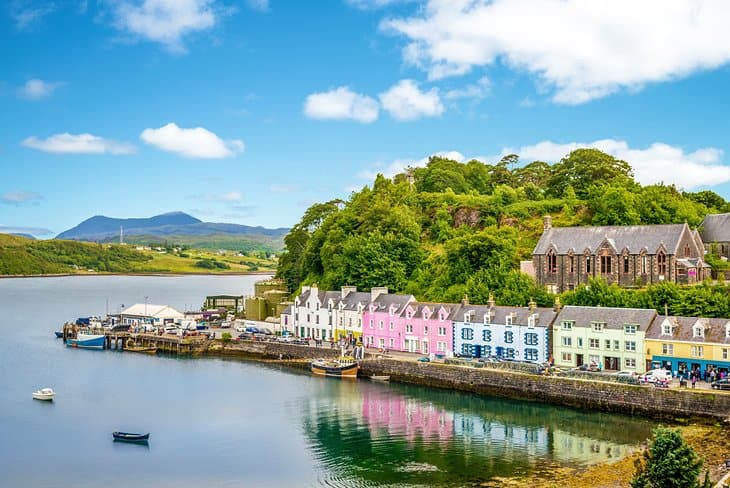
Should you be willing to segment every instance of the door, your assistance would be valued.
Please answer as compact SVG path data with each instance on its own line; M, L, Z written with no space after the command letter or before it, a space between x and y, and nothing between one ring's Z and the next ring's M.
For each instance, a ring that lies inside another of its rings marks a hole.
M604 369L607 370L618 370L619 368L619 358L613 357L606 357L604 361Z
M423 341L423 346L422 351L424 354L428 354L429 352L429 348L428 341Z
M584 363L584 355L582 354L576 354L576 366L578 367L583 365Z

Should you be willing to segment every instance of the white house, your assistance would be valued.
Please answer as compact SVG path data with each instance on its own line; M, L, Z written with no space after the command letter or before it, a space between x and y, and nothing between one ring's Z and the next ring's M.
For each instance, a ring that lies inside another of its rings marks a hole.
M153 304L137 303L122 310L120 314L120 322L125 325L130 325L130 326L147 324L155 326L161 326L166 324L173 323L177 320L185 318L185 314L167 305L157 305Z

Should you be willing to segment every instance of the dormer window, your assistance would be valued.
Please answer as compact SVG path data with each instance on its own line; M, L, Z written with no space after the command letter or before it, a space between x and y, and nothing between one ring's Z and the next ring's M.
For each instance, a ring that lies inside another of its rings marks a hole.
M672 325L669 323L664 323L662 327L662 335L672 335L673 331L672 330Z
M446 315L442 313L440 314L439 315L439 321L444 321L446 317Z
M465 323L469 323L471 320L471 312L468 312L464 314L464 321Z
M729 323L725 325L726 333L726 338L730 338L730 323Z
M505 318L505 325L509 326L513 325L513 318L512 314L508 314Z
M701 325L695 325L693 328L693 337L698 338L703 338L704 336L704 327Z
M533 314L528 317L528 327L531 328L535 327L536 322L537 318L537 314Z
M605 323L601 322L592 322L591 324L593 332L601 332L605 326Z

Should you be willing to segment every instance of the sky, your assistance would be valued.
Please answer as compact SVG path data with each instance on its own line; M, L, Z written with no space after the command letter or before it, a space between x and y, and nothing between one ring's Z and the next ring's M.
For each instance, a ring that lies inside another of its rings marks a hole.
M127 219L181 210L206 221L277 227L293 226L311 203L344 197L368 184L378 172L390 177L409 165L424 165L430 155L439 154L463 161L475 158L494 164L504 154L517 153L523 165L535 160L556 162L577 147L596 147L632 164L637 180L644 184L663 182L691 191L710 189L730 200L730 148L727 118L730 111L730 3L723 0L660 0L596 2L577 0L196 0L4 0L0 10L0 232L22 232L49 238L96 214Z

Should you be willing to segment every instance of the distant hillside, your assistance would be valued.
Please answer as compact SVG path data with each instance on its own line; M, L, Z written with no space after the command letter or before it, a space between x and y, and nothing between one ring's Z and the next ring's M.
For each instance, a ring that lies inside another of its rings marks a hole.
M11 235L21 237L33 240L37 239L33 236L34 235L23 233L12 233L8 235Z
M96 216L86 220L75 227L59 234L56 238L96 242L118 242L121 227L123 229L125 242L137 244L150 244L166 242L202 248L215 249L221 248L242 251L260 250L270 252L277 252L283 248L283 238L289 230L285 228L270 229L259 226L255 227L235 224L203 222L196 218L182 212L172 212L148 218L126 219L119 219L102 216Z

